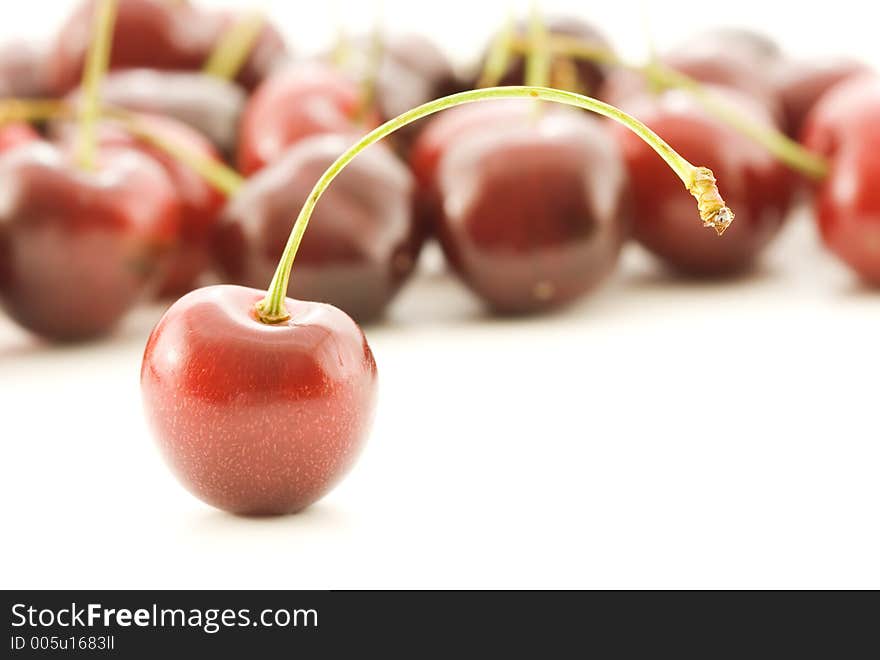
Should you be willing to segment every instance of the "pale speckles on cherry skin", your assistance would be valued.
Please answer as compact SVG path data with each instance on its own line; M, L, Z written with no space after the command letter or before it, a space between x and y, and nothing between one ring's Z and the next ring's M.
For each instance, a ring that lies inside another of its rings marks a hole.
M287 299L291 321L276 325L263 325L252 316L252 309L266 293L243 287L217 285L192 292L173 305L152 334L145 353L141 381L147 415L164 456L185 486L201 499L221 509L241 514L278 514L298 511L320 498L348 471L361 449L371 424L376 397L377 377L373 356L360 329L347 315L332 306Z

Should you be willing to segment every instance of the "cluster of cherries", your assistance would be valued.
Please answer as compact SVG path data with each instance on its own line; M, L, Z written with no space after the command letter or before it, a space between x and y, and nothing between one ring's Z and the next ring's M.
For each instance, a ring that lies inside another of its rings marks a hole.
M533 84L537 50L542 50L543 86L597 97L640 118L686 158L712 168L737 216L722 240L698 226L691 194L643 137L622 126L561 105L521 97L458 106L388 132L388 140L358 147L370 131L423 103L479 85L476 76L458 74L440 50L420 36L386 36L347 40L332 52L309 60L292 57L278 30L259 15L209 12L190 3L163 0L88 0L75 11L47 51L19 44L0 49L0 302L17 323L48 340L78 340L104 335L141 299L179 297L149 338L141 374L146 411L166 458L191 492L217 507L244 514L298 511L325 494L353 463L368 431L376 398L376 365L358 323L378 319L415 267L425 240L436 237L452 270L490 309L503 314L538 313L574 301L594 288L613 270L624 243L631 237L672 267L692 275L717 276L746 271L778 232L796 198L811 196L826 243L865 279L880 284L880 191L871 183L880 172L880 79L858 63L793 63L765 38L735 30L707 33L644 68L621 66L606 39L591 25L564 19L509 27L488 48L483 74L493 68L497 86ZM317 205L316 182L338 176ZM107 48L103 72L96 40L103 27ZM798 173L798 159L812 155L809 178ZM230 284L197 288L214 278ZM360 154L340 164L341 153Z

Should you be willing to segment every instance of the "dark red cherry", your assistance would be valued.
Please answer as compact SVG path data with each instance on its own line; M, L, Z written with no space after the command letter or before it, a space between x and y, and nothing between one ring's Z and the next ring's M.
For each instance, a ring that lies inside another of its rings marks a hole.
M248 90L252 91L260 84L281 64L289 57L289 51L284 38L278 28L268 21L265 21L236 80ZM244 18L244 13L224 10L214 13L209 13L203 18L214 23L214 35L211 48L236 22Z
M541 116L520 124L493 123L453 143L439 162L438 187L443 212L436 230L447 259L460 278L493 310L503 313L526 313L546 310L575 300L597 285L613 269L626 231L626 174L617 148L600 123L583 113L546 107Z
M466 87L465 83L458 79L451 63L441 50L430 40L418 34L391 34L383 37L380 65L375 80L376 89L374 93L377 113L381 121L386 121L428 101L460 91ZM370 74L371 50L374 46L372 38L364 37L353 41L352 51L343 67L357 80L362 80ZM388 138L405 151L428 121L424 120L407 125Z
M361 153L334 181L318 204L300 248L290 286L290 296L334 304L360 321L373 320L380 316L401 285L412 272L423 241L423 232L414 219L413 209L414 183L408 170L385 145L376 145ZM266 286L271 279L295 219L319 176L354 141L351 136L328 134L306 138L290 148L285 155L250 179L234 197L222 214L216 244L217 259L227 281L253 286Z
M21 122L11 122L13 123L0 124L0 154L26 144L38 141L42 138L37 131L29 124Z
M216 21L206 21L189 2L170 2L166 0L119 0L114 29L110 64L113 69L138 68L142 67L171 70L196 70L201 68L214 43L217 31ZM95 0L82 1L57 35L49 63L49 78L51 87L56 94L63 94L79 85L91 37Z
M343 312L329 305L286 299L291 320L271 326L255 319L252 307L265 295L263 291L235 286L212 286L193 291L176 302L165 314L149 338L142 363L141 388L146 415L163 456L182 484L195 496L220 509L239 514L259 515L292 513L301 510L322 497L349 471L362 449L371 426L377 394L377 372L373 356L361 329Z
M830 159L830 173L816 186L815 205L819 227L825 244L866 282L875 286L880 285L880 188L877 184L880 178L880 78L874 76L861 76L839 84L821 98L807 119L804 131L804 145Z
M175 241L179 209L176 192L161 166L145 156L132 150L101 150L97 172L84 172L73 165L71 156L44 142L36 142L3 154L0 164L0 300L13 319L36 334L55 340L74 340L90 338L108 332L143 295L161 266L161 257Z
M167 115L188 125L208 137L223 155L233 155L237 139L238 126L247 98L243 89L234 83L196 72L161 71L150 69L130 69L111 73L102 80L101 91L103 101L112 106L155 115ZM79 94L78 89L69 98L74 102Z
M29 41L14 41L0 45L0 98L37 98L47 96L49 92L48 87L46 64L47 54L42 46L33 43Z
M630 176L630 191L634 205L633 234L636 240L671 267L691 275L723 275L742 272L754 263L782 226L791 200L795 179L790 171L763 148L706 114L690 96L680 91L670 91L656 97L633 98L622 107L641 120L676 148L685 159L713 170L725 200L737 217L722 239L704 229L695 213L694 200L679 179L645 143L616 124L611 127L621 146ZM748 115L755 121L772 124L772 119L762 105L731 90L717 88L710 90L730 106Z
M833 60L824 59L808 61L793 61L787 63L779 69L777 82L786 116L789 135L800 137L803 131L805 120L816 103L832 88L849 79L870 74L870 67L857 61L841 59ZM857 104L859 99L853 99Z
M253 95L247 105L241 122L238 152L238 164L240 171L246 175L252 174L282 156L289 146L304 138L315 134L349 132L353 130L355 117L359 109L360 88L351 78L329 66L318 62L307 62L286 67L267 79Z
M417 205L419 217L426 228L433 227L442 213L442 200L439 195L437 177L439 164L447 151L460 140L467 140L500 124L511 126L531 122L534 116L534 103L517 100L496 100L496 101L465 104L444 111L431 120L415 141L409 155L409 164L418 185Z
M227 12L205 12L188 2L170 2L166 0L119 0L113 36L110 65L112 69L143 68L170 70L198 71L204 66L222 35L236 17ZM90 40L95 0L84 0L70 17L56 38L48 69L50 86L56 94L63 94L78 86ZM277 30L267 22L236 80L250 89L258 85L287 50Z
M138 150L154 159L162 165L174 186L180 203L179 234L177 243L166 259L166 269L158 289L158 295L163 298L177 297L195 288L211 263L211 242L220 212L226 200L225 196L196 172L164 151L141 140L114 124L99 124L98 142L105 147L121 147ZM188 126L168 117L153 115L138 115L137 119L141 125L159 138L219 163L220 157L208 139ZM55 130L61 141L73 148L76 138L76 128L73 124L57 125Z
M556 86L560 86L576 92L595 95L601 87L609 69L604 65L587 60L582 60L573 64L569 58L559 56L551 59L551 82ZM551 16L546 18L545 25L548 33L576 38L585 45L593 46L601 49L612 50L610 43L603 33L590 23L577 18L566 16ZM500 85L522 85L525 81L525 57L516 54L511 59L507 72L501 80ZM575 85L565 84L570 76L559 76L560 69L573 67ZM515 29L518 37L525 38L528 33L528 22L520 21Z

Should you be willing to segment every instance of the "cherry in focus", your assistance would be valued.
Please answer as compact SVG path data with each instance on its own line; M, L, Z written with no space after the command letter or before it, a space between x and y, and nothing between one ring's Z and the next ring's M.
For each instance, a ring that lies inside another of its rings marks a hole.
M289 146L308 136L323 133L352 132L357 113L360 109L361 89L353 79L325 64L312 62L288 66L273 75L258 88L248 103L241 121L238 152L238 167L245 176L254 173L280 157Z
M183 297L168 310L149 338L142 363L141 383L144 406L164 458L186 488L208 504L233 513L254 515L298 512L323 496L348 472L364 445L373 417L377 391L377 372L373 356L361 329L344 313L330 305L286 299L291 320L270 326L255 319L254 306L265 294L255 289L227 285L202 288Z
M541 116L521 124L493 123L480 132L454 142L439 162L437 191L443 207L436 230L445 254L454 271L493 310L503 313L525 313L542 311L573 301L595 287L614 267L627 229L626 173L616 145L596 120L576 111L545 107ZM522 101L534 111L534 102Z
M632 98L622 106L673 145L684 158L712 169L719 182L726 202L736 212L736 219L721 239L704 229L694 215L694 201L675 174L639 139L616 125L611 127L621 146L630 176L630 189L634 205L633 237L671 267L689 275L714 276L739 273L749 268L783 225L792 197L796 179L790 171L763 148L706 114L691 97L681 91L670 91L657 96ZM729 104L757 121L772 125L772 119L762 105L733 91L720 89L711 90Z
M45 142L36 142L5 153L0 161L0 301L13 319L34 333L53 340L85 340L108 332L140 299L161 267L161 258L175 241L179 209L176 192L161 166L145 156L130 150L101 150L96 172L85 172L74 165L72 156Z
M414 268L423 240L423 231L414 218L414 182L406 166L384 145L374 145L351 162L332 184L318 204L300 248L289 292L291 296L334 304L361 322L377 319ZM265 286L271 279L289 235L293 223L319 176L355 140L351 135L326 134L303 139L288 150L285 156L249 179L224 210L215 242L217 260L227 281L253 286Z
M866 282L874 286L880 286L880 187L876 184L880 178L880 124L876 121L880 114L880 77L862 76L840 84L823 96L807 119L804 134L804 144L829 159L831 172L817 186L815 193L815 208L821 235L826 245Z

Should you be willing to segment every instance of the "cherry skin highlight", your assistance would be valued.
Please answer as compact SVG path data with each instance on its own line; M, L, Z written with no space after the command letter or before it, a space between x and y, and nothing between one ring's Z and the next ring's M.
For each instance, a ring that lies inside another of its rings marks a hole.
M320 200L299 251L289 290L291 296L335 304L360 322L377 319L412 272L423 241L423 231L414 218L414 183L408 170L385 145L374 145L358 156L338 176ZM217 261L226 281L252 286L270 281L288 238L292 224L322 172L354 141L351 135L316 135L296 143L283 157L248 180L230 202L222 215L215 243Z
M156 161L162 166L176 190L180 208L178 241L166 258L164 271L157 294L160 298L175 298L197 287L201 275L207 271L211 263L211 242L220 212L226 201L226 196L209 183L198 173L166 152L136 137L117 124L101 123L98 128L98 142L103 148L120 147L140 151ZM211 143L202 135L188 126L169 117L142 114L135 116L140 125L157 137L186 149L190 152L219 163L221 159ZM54 125L54 133L71 149L76 145L77 128L74 124L65 123Z
M149 69L130 69L122 71L110 72L101 82L101 100L111 106L154 115L165 115L184 123L208 137L224 156L230 156L235 152L238 130L238 125L247 100L246 92L238 84L196 72L164 71ZM68 96L68 100L75 102L79 99L79 89Z
M269 78L256 91L247 105L241 122L238 152L238 167L244 175L253 174L280 157L289 146L304 138L314 134L349 132L354 129L355 116L359 109L360 89L354 80L324 64L314 62L288 66Z
M725 200L736 212L736 220L720 239L693 220L693 197L682 187L680 181L644 143L614 125L610 128L620 143L631 181L630 189L634 205L633 237L642 245L672 268L693 276L716 276L734 274L747 270L776 235L783 223L792 198L795 179L792 173L763 148L706 114L691 97L680 91L669 91L655 98L648 97L634 98L622 105L623 109L637 116L676 148L684 158L708 166L722 183ZM714 89L714 93L755 120L772 125L772 118L761 105L730 90Z
M823 96L807 119L804 135L804 145L828 158L831 164L829 175L818 183L815 192L815 208L821 236L826 245L867 283L873 286L880 286L880 187L876 184L880 177L880 124L876 121L880 114L880 77L864 76L840 84Z
M28 41L13 41L0 45L0 99L7 98L39 98L49 95L46 66L47 55L43 48Z
M43 337L58 340L81 340L107 333L146 293L176 237L179 208L176 192L161 166L145 156L130 150L101 150L96 172L85 172L74 167L71 157L46 142L36 142L3 154L0 161L0 300L12 318L27 329Z
M182 484L195 496L213 506L232 513L248 515L286 514L300 511L326 494L350 469L364 445L372 421L377 395L377 372L373 356L361 329L345 313L329 305L286 299L291 319L271 326L256 320L253 309L266 293L255 289L227 285L202 288L183 296L165 314L149 338L142 363L141 384L144 408L161 453Z
M436 230L448 262L461 279L494 311L506 314L541 312L571 302L595 287L615 266L626 231L626 174L616 146L603 130L599 122L577 111L546 107L541 116L520 125L497 123L478 134L459 140L446 152L439 165L438 190L443 210Z

